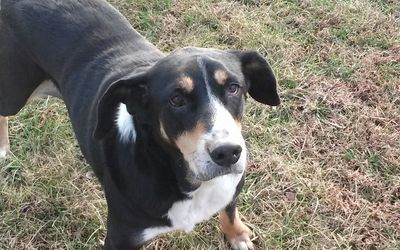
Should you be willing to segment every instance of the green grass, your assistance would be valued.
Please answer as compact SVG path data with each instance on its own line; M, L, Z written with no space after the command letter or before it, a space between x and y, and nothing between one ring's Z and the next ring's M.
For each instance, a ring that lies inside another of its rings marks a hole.
M266 107L249 99L244 126L250 148L249 168L239 207L245 222L255 233L255 242L258 249L400 249L400 88L400 7L396 1L348 0L335 1L321 0L296 1L232 0L217 1L205 0L152 0L148 1L112 0L111 3L119 9L141 33L167 53L177 48L191 46L257 50L268 58L279 79L282 104L276 108ZM103 194L97 180L85 178L88 167L79 151L63 104L53 99L32 102L10 121L11 149L13 154L5 161L0 163L0 249L98 249L105 235L106 206ZM148 245L146 249L228 249L218 228L217 218L199 225L189 234L177 232L159 237Z

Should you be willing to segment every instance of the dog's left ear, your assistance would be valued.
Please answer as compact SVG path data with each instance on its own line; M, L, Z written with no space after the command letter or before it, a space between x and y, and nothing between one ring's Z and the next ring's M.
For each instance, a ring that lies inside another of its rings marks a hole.
M98 102L95 108L97 112L95 129L93 133L94 139L99 140L103 139L112 128L114 126L116 118L116 111L120 103L124 103L127 107L128 112L132 114L136 112L132 110L144 104L146 92L146 74L141 74L132 78L119 80L111 84L106 90L99 93L97 98Z
M258 52L254 51L229 51L238 57L241 62L242 70L246 79L247 84L249 84L249 88L248 92L252 98L261 103L273 106L276 106L280 104L280 99L277 92L277 82L274 74L269 64Z

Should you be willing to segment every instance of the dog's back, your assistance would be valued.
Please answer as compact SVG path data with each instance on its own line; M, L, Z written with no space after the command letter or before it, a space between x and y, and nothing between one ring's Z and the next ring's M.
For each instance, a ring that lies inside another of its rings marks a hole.
M9 12L17 1L0 1L0 12L0 78L0 115L7 116L16 114L22 107L36 87L41 82L45 75L43 71L38 67L30 57L28 51L23 47L21 47L14 30L10 26L9 21L12 16L12 12Z
M29 79L28 88L22 88L31 91L46 78L51 78L62 92L71 92L76 84L72 85L67 84L76 80L81 81L89 75L102 79L109 77L101 75L109 72L101 69L113 67L116 73L125 66L132 69L132 52L141 51L152 46L143 39L138 33L134 32L128 22L123 16L104 1L88 0L82 1L38 0L23 0L17 1L3 0L1 8L1 42L0 57L1 65L9 65L1 71L2 82L23 84L23 79L13 80L16 76ZM9 107L8 110L0 110L0 113L8 115L15 114L21 107ZM118 67L106 64L110 61L106 59L115 57L121 58ZM140 47L138 40L143 40L144 46ZM127 41L136 42L131 44L119 44ZM32 75L35 75L36 82L32 84ZM11 89L6 85L2 84L1 88ZM95 80L91 83L102 83ZM7 91L2 89L2 94Z
M66 0L2 0L0 14L0 116L8 116L16 114L24 105L35 90L46 80L51 80L60 92L69 112L72 124L82 150L90 162L93 158L86 152L93 152L97 150L88 150L89 144L92 148L94 144L91 138L92 122L94 116L92 108L96 105L96 95L114 81L132 74L141 67L151 65L164 55L135 31L121 14L105 1L91 0L74 1Z

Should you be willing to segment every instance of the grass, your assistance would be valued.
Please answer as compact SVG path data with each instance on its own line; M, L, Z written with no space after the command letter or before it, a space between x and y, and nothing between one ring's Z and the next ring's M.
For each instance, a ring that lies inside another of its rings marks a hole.
M113 0L110 2L123 12L138 30L165 52L184 46L248 49L257 50L269 59L280 81L281 106L276 108L265 107L250 100L246 111L245 128L251 152L245 188L242 194L239 208L246 222L255 232L255 243L259 249L400 249L400 16L400 8L397 1L364 0L344 1L312 0L302 1L226 0L222 1L200 0L153 0L149 1ZM17 116L11 118L11 149L13 154L7 161L0 163L0 249L97 249L105 234L106 207L103 194L96 180L84 177L88 169L79 151L63 104L54 100L40 100L27 105ZM198 226L189 234L177 232L160 237L148 245L145 249L228 249L215 218Z

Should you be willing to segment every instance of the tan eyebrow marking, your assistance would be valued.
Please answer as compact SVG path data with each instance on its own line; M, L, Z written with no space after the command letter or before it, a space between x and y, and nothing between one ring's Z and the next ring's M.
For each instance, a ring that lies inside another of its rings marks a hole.
M219 69L215 71L214 76L214 77L218 84L222 85L225 84L226 81L228 77L228 75L226 71Z
M193 81L191 77L185 76L181 76L183 77L179 78L178 83L179 86L188 92L189 92L193 91L194 87Z

